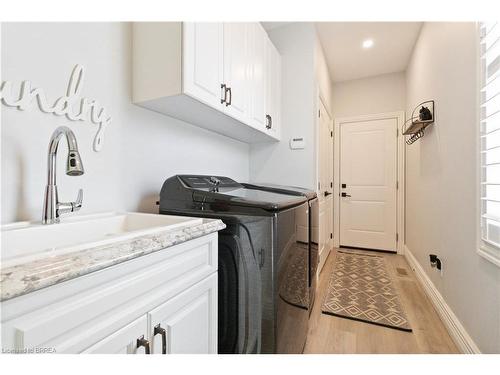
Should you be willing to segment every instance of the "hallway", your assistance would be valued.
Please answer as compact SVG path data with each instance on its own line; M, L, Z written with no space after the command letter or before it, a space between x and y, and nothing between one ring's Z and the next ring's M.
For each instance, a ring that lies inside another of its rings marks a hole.
M321 273L314 307L311 317L308 337L304 353L310 354L321 353L350 354L374 354L378 353L395 354L443 353L458 353L458 350L429 300L425 295L415 276L403 256L383 253L377 253L385 258L387 267L405 310L413 332L406 332L362 322L355 321L321 313L321 308L337 253L336 249L333 249ZM407 275L398 275L397 268L406 270Z

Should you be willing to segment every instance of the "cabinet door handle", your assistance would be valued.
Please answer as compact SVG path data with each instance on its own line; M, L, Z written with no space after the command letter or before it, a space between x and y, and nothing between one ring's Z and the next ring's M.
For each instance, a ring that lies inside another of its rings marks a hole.
M272 123L271 116L267 114L266 115L266 129L271 129Z
M227 87L226 92L229 92L229 98L230 99L226 100L226 106L227 106L231 105L232 99L232 92L231 87Z
M150 345L149 341L144 338L144 335L137 339L137 343L136 344L137 348L143 347L145 348L145 352L146 354L150 354Z
M166 351L166 330L159 325L161 324L158 324L158 325L154 327L154 336L158 335L156 334L161 334L162 340L162 354L167 354Z
M221 104L224 104L226 101L227 93L226 84L221 84Z
M352 196L344 192L342 192L341 195L343 197L350 197Z

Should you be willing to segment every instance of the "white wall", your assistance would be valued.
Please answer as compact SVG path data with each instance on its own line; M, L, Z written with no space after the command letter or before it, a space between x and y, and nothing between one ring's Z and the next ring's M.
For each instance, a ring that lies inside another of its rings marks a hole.
M322 101L323 101L326 108L329 112L331 117L333 116L331 109L332 98L333 92L333 87L332 82L330 77L328 65L325 56L324 51L318 36L316 33L315 44L315 64L316 82L319 92ZM319 103L316 104L316 109L320 108L319 107ZM319 99L316 96L315 99Z
M281 142L273 144L260 144L252 145L250 151L250 179L254 182L267 182L286 185L299 186L316 190L317 180L316 159L317 155L316 122L318 91L323 95L328 105L331 99L331 82L321 46L317 38L314 24L301 22L279 27L269 31L269 36L282 56L282 63ZM288 143L292 137L303 137L306 143L305 150L291 150Z
M476 48L475 25L471 23L426 23L422 30L407 71L407 117L411 114L413 107L422 101L432 99L436 100L436 123L427 129L423 138L407 148L406 183L406 244L478 346L482 352L500 352L500 269L476 254L477 189L476 164L478 153L476 142L477 119L476 114ZM428 253L436 253L443 261L443 277L429 266Z
M1 105L1 155L2 159L1 218L3 223L27 219L40 221L46 175L46 159L49 136L58 125L65 125L73 129L77 137L86 173L80 177L69 177L64 174L66 145L61 146L57 176L61 200L75 200L78 187L84 188L83 209L77 214L100 212L108 210L130 210L155 211L154 203L165 178L177 173L201 173L227 175L238 180L249 180L249 145L201 129L180 121L131 105L131 26L127 23L2 23L2 79L17 82L30 79L35 86L44 88L49 98L53 100L65 94L70 74L75 64L82 64L86 70L83 92L85 97L97 99L105 106L113 119L107 132L103 150L96 154L91 147L96 126L88 122L71 122L64 118L42 113L36 108L24 112Z
M314 189L316 176L314 154L315 143L314 136L314 105L313 101L315 89L314 84L314 41L315 33L314 26L309 23L294 23L289 25L273 29L268 34L280 53L282 58L281 142L272 144L260 144L252 145L250 151L250 179L254 182L269 182L287 185L301 186ZM303 150L290 150L288 141L293 137L305 137L307 147Z
M406 85L404 72L387 74L367 78L333 83L332 101L333 115L337 118L361 115L400 111L405 110Z

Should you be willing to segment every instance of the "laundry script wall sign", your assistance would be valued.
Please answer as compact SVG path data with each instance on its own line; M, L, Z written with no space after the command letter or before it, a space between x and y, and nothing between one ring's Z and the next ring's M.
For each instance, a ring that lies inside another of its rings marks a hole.
M81 98L84 78L84 67L81 65L76 65L73 70L70 78L66 95L60 97L50 104L42 88L33 88L31 81L23 81L19 86L18 92L14 94L14 86L12 82L8 81L3 81L0 89L0 98L3 104L10 107L16 107L20 110L26 110L31 108L35 100L38 104L39 109L45 113L52 113L59 116L65 116L72 121L83 121L88 120L99 126L93 142L93 149L97 152L101 150L103 144L105 131L111 120L111 118L97 100L85 98Z

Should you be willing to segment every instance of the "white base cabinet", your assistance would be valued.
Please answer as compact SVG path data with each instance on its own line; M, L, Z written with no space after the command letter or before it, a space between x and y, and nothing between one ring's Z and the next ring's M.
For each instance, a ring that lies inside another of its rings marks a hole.
M217 275L212 275L203 281L148 313L150 324L153 330L152 352L158 354L193 354L216 353L217 321Z
M148 346L149 342L142 340L146 340L149 330L147 316L142 316L131 323L105 338L96 343L82 352L86 354L128 354L145 353L150 351Z
M272 131L266 113L268 95L280 95L277 91L269 91L266 87L274 85L275 74L280 75L281 65L280 59L273 59L273 67L268 67L269 60L267 54L271 43L265 31L259 23L191 23L169 22L133 22L133 102L138 105L248 143L279 141L279 136L277 116ZM274 106L273 111L279 111L279 106Z
M208 235L58 284L2 302L2 352L99 353L126 353L130 354L159 353L217 353L217 232Z

